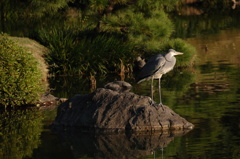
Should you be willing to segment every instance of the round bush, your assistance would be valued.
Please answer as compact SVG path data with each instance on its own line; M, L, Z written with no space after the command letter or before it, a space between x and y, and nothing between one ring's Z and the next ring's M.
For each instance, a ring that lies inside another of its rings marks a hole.
M18 106L22 105L31 104L37 101L44 90L43 88L43 84L41 80L41 72L38 67L38 63L34 57L24 49L16 44L5 35L0 35L0 78L1 76L0 83L0 106Z

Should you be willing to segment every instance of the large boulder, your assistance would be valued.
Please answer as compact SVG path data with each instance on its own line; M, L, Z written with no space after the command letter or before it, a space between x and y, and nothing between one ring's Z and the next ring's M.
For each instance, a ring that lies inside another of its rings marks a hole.
M151 99L151 97L138 95L131 92L129 92L131 85L125 82L117 81L118 82L113 82L106 85L105 88L99 88L94 92L88 95L76 95L65 102L58 107L57 117L52 125L56 128L63 128L65 129L70 127L75 128L80 128L83 130L93 130L116 131L134 131L132 132L145 131L152 132L166 130L175 130L192 129L193 125L177 114L167 106L160 106Z

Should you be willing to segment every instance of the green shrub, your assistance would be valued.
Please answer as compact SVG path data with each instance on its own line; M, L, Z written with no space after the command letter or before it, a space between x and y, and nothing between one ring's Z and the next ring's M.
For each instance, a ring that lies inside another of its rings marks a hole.
M38 66L37 62L32 55L12 41L5 35L0 36L0 78L1 76L0 83L0 106L18 106L27 104L31 104L39 99L40 94L42 94L44 89L43 90L43 85L41 76L42 76Z

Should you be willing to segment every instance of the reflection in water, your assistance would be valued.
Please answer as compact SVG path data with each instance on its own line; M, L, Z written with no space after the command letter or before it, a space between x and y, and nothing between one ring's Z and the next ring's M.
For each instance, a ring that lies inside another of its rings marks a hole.
M25 157L31 157L34 149L36 149L39 145L41 141L40 140L40 135L42 131L42 117L40 112L39 111L27 109L28 110L20 110L1 112L0 115L0 158L7 159L21 159Z
M189 6L185 6L183 7L182 7L180 11L177 13L180 15L186 15L184 16L193 15L200 15L204 12L202 10L194 7Z
M239 66L240 62L240 56L239 52L240 48L240 45L238 45L240 42L240 30L238 29L233 29L229 30L221 31L217 34L211 35L212 36L203 35L197 38L191 38L187 39L187 41L196 47L199 53L198 56L199 60L198 65L202 65L206 63L211 62L215 64L219 63L219 61L225 61L226 65L227 63L231 64L235 64ZM206 44L208 49L205 53L205 48Z
M185 114L183 115L196 126L193 131L175 142L184 143L190 145L185 147L187 151L183 154L177 154L177 158L191 158L192 155L196 158L231 158L238 159L240 154L239 144L240 136L240 125L239 127L240 119L240 85L239 81L240 77L240 70L239 65L240 53L239 55L240 46L235 44L240 43L240 30L233 30L222 31L218 34L209 36L204 35L197 38L192 38L187 40L197 48L198 52L198 58L196 70L196 77L194 83L191 84L189 88L182 97L177 97L178 104L173 105L173 109L180 114ZM170 144L166 149L171 149L176 146ZM205 45L208 47L206 52ZM190 140L186 140L187 136Z
M191 84L196 88L196 91L199 92L199 91L203 93L212 94L219 92L225 92L230 91L231 80L230 82L229 79L229 74L228 76L227 72L233 72L234 70L231 66L230 64L220 63L217 65L213 65L212 63L208 62L207 64L203 65L200 66L201 70L202 77L202 81L203 82Z
M60 138L64 139L64 144L71 148L73 155L74 153L74 158L83 158L81 157L88 158L105 158L103 159L112 158L137 158L145 156L156 155L154 151L165 148L177 136L181 136L187 133L185 130L180 132L173 132L165 134L160 133L148 134L97 134L75 133L63 132L58 134Z

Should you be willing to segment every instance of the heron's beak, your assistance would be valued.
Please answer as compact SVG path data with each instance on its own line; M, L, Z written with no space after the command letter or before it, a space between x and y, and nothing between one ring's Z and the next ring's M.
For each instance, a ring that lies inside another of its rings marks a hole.
M175 52L175 55L182 55L184 53L179 52Z

